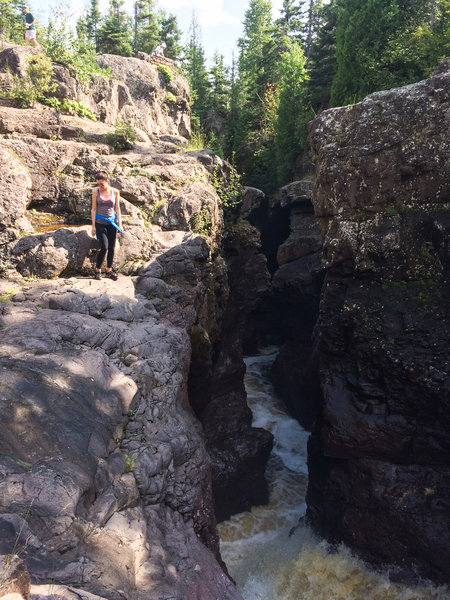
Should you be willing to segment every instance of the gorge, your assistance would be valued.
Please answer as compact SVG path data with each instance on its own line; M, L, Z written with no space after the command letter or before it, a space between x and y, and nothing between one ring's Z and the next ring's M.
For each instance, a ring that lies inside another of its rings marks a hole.
M246 402L243 355L270 341L281 345L272 373L275 387L293 415L311 434L308 449L307 521L331 543L344 543L373 565L387 568L395 580L429 579L440 585L449 583L449 382L448 363L450 143L450 61L445 59L425 82L371 95L359 104L325 111L309 125L316 162L315 177L287 185L269 199L256 188L245 188L239 216L225 223L220 192L231 182L230 166L209 150L186 151L190 133L188 85L171 63L142 54L136 58L102 55L98 62L111 70L111 79L97 77L86 90L62 67L54 65L55 97L83 102L97 117L97 121L41 106L21 110L9 99L0 99L0 262L0 364L0 553L6 566L0 574L0 595L15 591L32 600L55 598L178 600L241 599L220 556L217 522L269 500L264 471L274 442L268 430L252 426L252 414ZM116 256L119 281L91 279L96 243L89 234L90 192L96 170L105 169L121 192L125 229ZM0 87L10 90L13 76L24 76L31 50L11 45L0 53ZM130 149L113 151L111 141L117 120L132 124L138 138ZM159 67L163 64L173 72L170 81Z

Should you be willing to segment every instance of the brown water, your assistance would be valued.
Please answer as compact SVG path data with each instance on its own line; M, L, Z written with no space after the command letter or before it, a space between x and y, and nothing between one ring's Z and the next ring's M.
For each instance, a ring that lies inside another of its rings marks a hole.
M46 233L58 230L62 228L66 228L83 227L85 224L67 222L72 218L73 221L73 215L62 216L52 213L39 212L34 209L26 211L26 215L30 222L33 226L35 235L36 234Z
M219 525L222 557L245 600L450 600L450 590L446 587L437 587L428 583L414 588L390 582L387 577L370 569L343 546L335 552L306 526L296 527L294 533L289 535L305 512L305 498L307 483L306 450L307 433L287 414L282 402L276 398L268 377L269 368L276 355L276 349L268 349L262 356L246 358L247 370L246 377L247 401L254 415L254 425L268 429L274 434L274 448L266 473L270 490L270 503L266 506L253 508L251 512L242 513Z

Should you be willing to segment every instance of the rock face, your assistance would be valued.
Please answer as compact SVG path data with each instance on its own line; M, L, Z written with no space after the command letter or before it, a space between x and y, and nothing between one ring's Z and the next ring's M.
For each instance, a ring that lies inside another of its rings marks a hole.
M323 288L318 326L318 347L324 410L310 442L309 468L308 515L314 526L329 539L344 541L373 563L397 565L399 575L418 574L441 582L449 580L450 531L449 422L449 278L450 119L450 60L445 60L425 82L374 94L354 106L328 110L310 124L311 140L319 161L312 201L324 233L324 258L327 271Z
M284 400L292 415L307 429L311 429L319 412L320 398L317 355L313 337L313 332L318 316L321 289L323 280L322 253L323 237L311 203L312 185L311 181L298 181L283 187L278 193L272 208L272 219L289 221L289 234L277 249L276 260L278 267L273 275L273 302L277 307L283 343L273 366L273 379L276 391Z
M227 459L208 432L206 417L203 429L189 403L188 390L192 354L207 346L212 370L219 361L216 354L226 313L227 267L218 250L222 235L222 217L209 172L226 166L211 153L183 153L179 112L165 112L166 81L156 65L147 60L100 57L117 79L93 83L90 93L103 121L95 122L43 108L20 110L5 104L0 107L1 162L0 221L0 373L0 555L18 551L27 564L33 598L74 597L138 600L239 600L240 596L220 565L209 450L216 464ZM97 169L106 169L121 193L125 230L115 256L120 279L95 281L88 277L97 248L89 234L90 194ZM250 452L234 462L235 471L258 467L255 480L261 485L265 454L271 442L263 432L252 430L243 394L239 398L242 420L225 425L229 439L238 439ZM106 142L117 114L139 126L139 141L128 152L114 153ZM27 49L9 49L0 54L0 63L20 72ZM78 101L84 96L67 74L58 70L57 78ZM225 390L215 402L215 409L234 403L237 395ZM261 280L261 295L268 283L265 263L258 257ZM199 214L203 219L202 237L197 233ZM237 478L231 468L226 473L232 483ZM207 411L211 396L207 396L201 410Z
M224 313L220 338L213 354L209 354L211 366L211 375L209 380L202 377L201 386L191 373L191 400L198 413L206 434L208 451L212 460L214 501L216 516L219 521L229 518L232 514L249 510L252 506L268 503L268 489L264 476L265 466L272 450L273 436L268 431L251 427L252 414L247 405L243 379L245 368L243 360L243 342L249 314L255 309L270 290L269 276L264 255L260 252L260 239L256 229L243 220L227 228L223 244L224 253L228 267L228 298ZM203 365L195 364L202 374L207 372ZM202 399L206 397L209 402L205 405Z
M162 61L140 52L140 58L125 57L114 55L99 55L98 60L99 65L110 72L111 77L95 77L90 85L83 85L70 75L68 69L60 65L53 65L54 75L53 81L58 86L52 95L60 99L69 98L83 103L94 113L100 121L115 125L118 120L129 123L149 135L168 135L189 137L190 131L189 86L170 61L164 61L165 67L171 71L172 77L170 81L166 81L166 76L158 67ZM26 71L27 57L37 52L31 48L14 46L0 51L0 72L8 71L9 76L23 77ZM5 79L3 85L10 88L11 80Z

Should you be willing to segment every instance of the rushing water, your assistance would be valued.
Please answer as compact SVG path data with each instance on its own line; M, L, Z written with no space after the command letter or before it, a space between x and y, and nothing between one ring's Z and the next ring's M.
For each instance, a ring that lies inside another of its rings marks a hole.
M344 547L333 552L327 543L315 536L309 528L303 525L297 526L306 509L305 498L307 484L306 445L308 435L295 420L289 417L283 404L275 395L269 377L269 370L276 355L276 348L268 348L261 355L249 357L245 360L247 368L245 379L248 403L253 413L253 425L270 430L274 436L274 448L267 467L266 476L270 491L270 504L236 515L219 525L222 557L245 600L450 600L449 588L426 585L414 588L392 583L385 577L370 570Z

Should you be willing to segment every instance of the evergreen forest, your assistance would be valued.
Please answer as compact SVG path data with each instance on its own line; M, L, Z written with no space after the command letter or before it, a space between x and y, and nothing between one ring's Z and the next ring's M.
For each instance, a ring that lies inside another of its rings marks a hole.
M249 0L232 65L228 65L219 50L211 57L205 57L201 28L194 14L184 46L176 17L159 8L153 0L135 0L132 15L125 10L123 0L110 0L108 13L101 14L98 0L91 0L73 29L67 24L63 9L57 9L47 25L39 28L39 38L50 60L69 66L81 80L102 72L96 65L96 54L103 53L131 56L140 51L150 53L163 39L166 43L165 54L187 78L191 86L193 138L233 163L243 175L243 182L269 192L311 171L311 158L308 146L307 123L324 109L356 103L369 93L418 81L426 77L443 58L450 55L450 0L284 0L279 18L273 19L271 0ZM6 41L23 43L23 22L22 5L16 0L0 0L0 36Z

